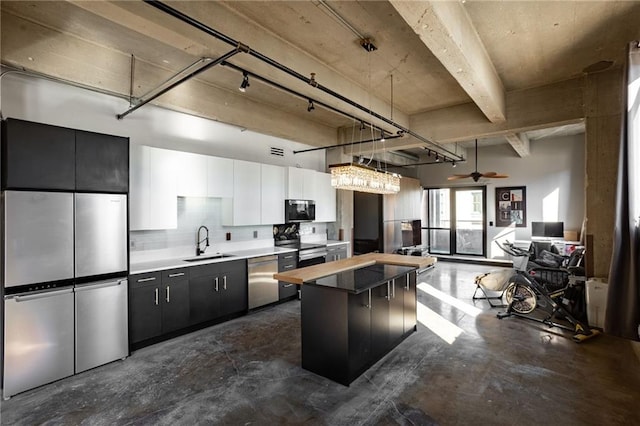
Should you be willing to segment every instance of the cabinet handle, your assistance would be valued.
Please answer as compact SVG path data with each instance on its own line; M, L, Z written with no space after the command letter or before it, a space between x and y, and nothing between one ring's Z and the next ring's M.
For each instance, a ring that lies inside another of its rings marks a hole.
M295 266L293 265L286 265L282 268L285 269L291 269Z
M287 288L292 286L295 284L285 284L284 283L283 288Z
M293 255L287 255L289 256L284 256L284 259L292 259L293 257Z
M166 289L166 302L169 303L170 301L170 286L167 286Z
M142 278L137 280L138 283L147 282L156 280L156 277L150 277L148 278Z
M371 310L371 303L372 305L371 298L371 289L369 289L368 292L368 304L364 306L367 308L370 310Z
M392 290L392 298L395 299L395 280L394 278L391 282Z
M227 276L225 276L227 275L223 276L223 288L226 292L227 288Z
M182 276L186 275L182 272L181 273L177 273L169 274L168 277L171 278Z
M409 291L410 289L410 275L408 272L406 275L406 281L405 290Z
M157 287L155 290L155 305L158 305L159 301L159 290Z
M391 296L390 281L387 281L387 293L385 297L385 300L386 298L389 302L391 300Z
M215 286L215 291L218 292L219 290L219 279L217 276L214 280Z

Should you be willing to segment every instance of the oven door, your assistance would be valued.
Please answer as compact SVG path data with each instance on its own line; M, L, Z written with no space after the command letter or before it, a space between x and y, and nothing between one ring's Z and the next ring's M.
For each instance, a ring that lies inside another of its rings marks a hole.
M301 256L298 261L298 268L299 268L320 264L322 264L326 262L326 254L324 255L319 256L303 259Z

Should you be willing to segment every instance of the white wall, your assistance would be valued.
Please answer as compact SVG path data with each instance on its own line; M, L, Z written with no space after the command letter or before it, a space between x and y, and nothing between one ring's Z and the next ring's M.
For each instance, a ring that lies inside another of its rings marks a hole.
M128 137L131 143L158 147L285 166L298 166L325 172L325 155L323 150L294 155L292 151L310 148L310 146L287 140L257 133L226 124L173 111L147 104L121 120L115 117L129 109L129 103L122 99L48 80L10 73L2 77L0 106L3 118L14 118L78 129ZM284 148L285 157L276 157L269 154L270 147Z
M503 253L495 245L491 247L491 241L498 236L505 236L510 240L531 240L531 221L563 221L565 230L580 231L585 213L585 149L584 134L570 136L556 137L531 142L531 156L523 158L519 157L509 145L495 145L478 149L478 170L482 172L493 171L511 176L505 179L481 179L479 184L487 187L487 222L493 222L494 226L487 226L488 257L502 257ZM495 228L495 187L526 186L526 209L527 228ZM419 178L423 187L427 188L469 186L474 186L472 178L452 182L446 180L449 175L469 173L474 170L475 156L473 149L467 150L468 160L454 168L449 164L440 164L422 167L419 172Z

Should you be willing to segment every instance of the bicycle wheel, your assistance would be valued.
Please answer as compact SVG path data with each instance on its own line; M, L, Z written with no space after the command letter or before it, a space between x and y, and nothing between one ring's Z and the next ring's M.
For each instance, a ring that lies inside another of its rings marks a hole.
M507 303L516 313L523 314L531 313L536 308L537 300L536 295L530 287L524 284L516 282L511 282L508 286L505 292L505 296Z

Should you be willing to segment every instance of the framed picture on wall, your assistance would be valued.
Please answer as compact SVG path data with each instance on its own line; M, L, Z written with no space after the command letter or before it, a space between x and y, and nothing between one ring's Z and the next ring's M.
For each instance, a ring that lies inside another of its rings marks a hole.
M507 227L513 224L517 227L526 227L526 186L521 186L517 187L496 187L496 227Z

